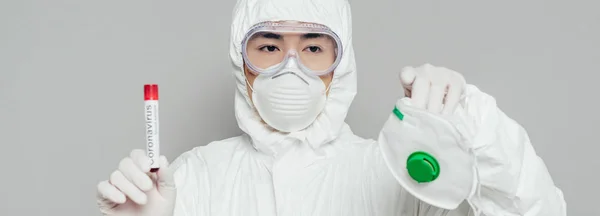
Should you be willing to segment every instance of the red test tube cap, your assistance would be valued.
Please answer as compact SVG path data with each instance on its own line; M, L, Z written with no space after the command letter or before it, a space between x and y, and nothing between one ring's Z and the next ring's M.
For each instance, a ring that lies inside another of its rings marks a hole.
M159 98L158 89L158 85L156 84L145 84L144 87L144 100L158 100Z

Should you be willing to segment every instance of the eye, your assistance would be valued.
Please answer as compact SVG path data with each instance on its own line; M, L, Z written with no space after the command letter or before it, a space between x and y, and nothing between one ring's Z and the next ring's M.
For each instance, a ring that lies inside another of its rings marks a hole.
M313 53L317 53L322 51L320 47L316 46L310 46L304 49L306 50Z
M278 47L271 45L268 45L260 47L260 49L261 51L270 52L278 51L279 49Z

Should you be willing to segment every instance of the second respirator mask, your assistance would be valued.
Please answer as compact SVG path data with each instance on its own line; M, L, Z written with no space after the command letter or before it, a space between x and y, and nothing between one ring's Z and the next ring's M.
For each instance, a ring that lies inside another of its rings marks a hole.
M242 51L244 62L251 73L258 75L251 86L253 92L252 97L254 105L262 119L270 126L282 132L293 132L301 130L309 126L321 112L325 105L326 95L328 88L319 77L330 75L340 62L342 54L342 48L339 37L327 27L319 24L284 21L285 22L265 22L254 25L246 35L242 45Z

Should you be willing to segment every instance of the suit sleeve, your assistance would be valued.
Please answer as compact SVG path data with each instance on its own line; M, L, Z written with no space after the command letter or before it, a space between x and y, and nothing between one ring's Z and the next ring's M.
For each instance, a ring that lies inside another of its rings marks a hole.
M468 199L485 215L512 215L535 216L566 216L566 203L561 190L556 187L550 174L543 160L536 153L525 129L518 123L509 117L497 107L495 99L472 85L468 85L465 100L463 104L465 114L472 136L477 163L477 168L479 176L479 197L476 193Z

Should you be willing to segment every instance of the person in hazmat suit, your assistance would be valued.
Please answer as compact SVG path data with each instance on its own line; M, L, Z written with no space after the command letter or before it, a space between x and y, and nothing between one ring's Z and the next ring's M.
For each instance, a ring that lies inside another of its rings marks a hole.
M185 152L169 165L166 158L161 157L161 167L157 173L150 173L149 162L143 150L135 150L120 162L116 171L98 185L98 204L103 215L194 216L238 215L242 216L308 215L331 216L455 216L476 215L499 216L566 216L566 205L561 190L556 187L542 159L536 155L525 130L497 107L494 98L466 82L462 75L452 70L427 64L419 67L406 67L401 70L399 84L403 85L406 96L398 99L376 141L355 136L344 120L357 90L357 74L352 38L351 10L347 0L239 0L235 6L231 28L230 58L235 66L233 72L236 79L235 116L244 135L210 143Z

